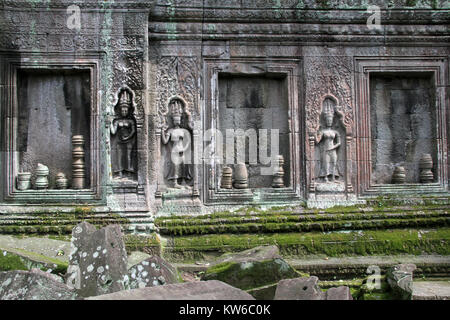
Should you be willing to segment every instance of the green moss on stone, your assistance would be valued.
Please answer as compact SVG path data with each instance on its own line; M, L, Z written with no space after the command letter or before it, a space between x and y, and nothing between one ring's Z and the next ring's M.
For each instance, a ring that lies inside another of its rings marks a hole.
M28 270L27 266L19 256L3 251L0 250L0 271L24 270Z
M208 269L202 279L203 280L219 280L241 289L246 290L276 283L280 280L285 279L299 277L299 274L282 259L273 259L269 260L244 262L237 263L235 262L225 262L212 267Z
M443 228L435 230L416 230L400 229L360 231L342 233L338 232L326 233L320 232L298 233L250 234L241 234L237 235L231 234L177 237L171 238L163 254L169 258L175 257L182 260L186 257L193 259L201 258L205 253L212 252L222 253L240 251L262 245L277 245L282 255L287 257L292 256L298 257L321 254L329 257L366 255L425 254L434 254L450 255L450 249L449 243L450 237L450 228Z

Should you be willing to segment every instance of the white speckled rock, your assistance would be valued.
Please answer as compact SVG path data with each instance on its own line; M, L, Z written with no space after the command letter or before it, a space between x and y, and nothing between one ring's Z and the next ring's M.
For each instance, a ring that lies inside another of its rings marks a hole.
M130 279L130 289L134 289L139 288L156 286L177 283L178 281L177 272L175 267L174 267L162 258L158 256L153 256L129 268L128 274Z
M16 271L0 272L0 300L73 300L77 298L76 292L65 284L62 281L58 276L44 272L38 269L33 269L30 271L24 271L20 270Z
M69 259L69 265L66 277L66 283L71 287L75 288L80 296L84 297L105 294L128 289L129 281L127 274L127 256L123 239L123 235L119 225L111 225L98 230L92 225L86 222L82 222L75 227L72 232L72 250Z

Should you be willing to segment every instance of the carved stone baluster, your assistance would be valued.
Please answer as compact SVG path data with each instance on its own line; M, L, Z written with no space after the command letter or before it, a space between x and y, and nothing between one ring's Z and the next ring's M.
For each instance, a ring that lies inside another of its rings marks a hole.
M73 158L72 171L72 189L85 189L85 180L86 176L85 169L84 154L85 156L84 145L84 137L81 135L77 135L72 137L72 143L73 149L72 154Z
M351 133L347 133L346 138L346 156L347 160L346 169L346 185L347 193L352 193L354 192L351 179L352 154L351 149L353 138L352 134Z
M284 167L283 169L284 162L284 158L282 155L278 155L277 160L276 172L274 172L272 186L274 188L284 188L284 179L283 181L284 175Z
M314 133L310 133L309 137L310 157L310 171L309 169L310 178L309 193L314 193L315 191L315 154L314 156L315 150L315 138Z

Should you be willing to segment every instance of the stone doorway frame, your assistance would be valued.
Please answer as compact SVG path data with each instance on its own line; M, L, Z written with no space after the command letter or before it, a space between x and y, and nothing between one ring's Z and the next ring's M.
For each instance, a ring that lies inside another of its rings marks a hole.
M203 200L206 205L221 204L231 204L235 205L263 203L290 203L304 199L306 192L305 158L304 135L304 116L305 109L303 105L303 59L281 58L235 58L225 59L205 58L203 62L204 66L204 102L202 106L202 126L205 131L212 128L217 128L219 105L219 74L222 73L240 76L265 76L270 75L286 77L288 97L288 116L290 163L290 186L285 188L261 188L259 193L250 191L251 189L219 189L220 164L215 163L214 159L210 159L208 163L203 160L202 169L202 192ZM215 151L216 139L212 137L212 145ZM203 142L203 149L208 145Z
M100 113L100 99L99 94L100 82L99 78L101 54L77 56L76 60L73 56L63 57L57 54L49 54L44 57L29 53L22 53L0 55L0 76L2 87L0 99L2 119L0 125L2 136L2 155L1 159L2 165L0 176L0 187L2 191L2 200L7 203L30 204L82 204L104 204L106 200L102 196L102 170L101 159L103 159L101 150ZM19 70L38 71L61 71L80 70L89 72L90 76L91 103L90 126L90 188L81 190L66 189L61 191L57 189L17 191L15 187L16 176L19 171L18 156L16 142L18 126L18 112L17 83Z
M355 95L356 141L356 164L357 168L356 183L356 191L358 195L402 194L415 193L427 194L448 193L449 179L449 158L448 151L450 138L448 137L449 109L448 96L446 96L446 89L449 84L449 67L447 57L355 57ZM436 92L435 106L436 110L436 129L438 169L436 173L438 182L426 184L417 183L396 185L386 184L371 184L371 172L372 168L370 114L370 76L374 73L419 73L432 75Z

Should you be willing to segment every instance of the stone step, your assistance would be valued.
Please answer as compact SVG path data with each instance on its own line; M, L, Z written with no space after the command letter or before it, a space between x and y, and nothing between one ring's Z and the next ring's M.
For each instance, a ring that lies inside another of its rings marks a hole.
M384 274L389 267L403 263L413 263L418 267L414 272L414 278L420 278L425 277L429 278L440 277L450 277L450 256L432 255L421 255L417 256L411 255L395 256L373 256L343 257L341 258L335 257L316 259L286 259L289 264L299 271L318 276L322 280L351 279L357 277L364 277L368 276L367 270L369 266L375 266L380 268L381 274Z
M296 270L316 276L322 281L333 280L341 280L359 278L363 278L368 276L367 269L370 266L378 266L383 275L388 267L402 263L412 263L416 264L417 268L414 273L414 279L423 277L432 278L436 277L443 278L450 277L450 256L432 255L421 255L419 256L405 255L399 256L362 256L335 258L323 258L314 257L302 259L284 259ZM174 263L179 270L192 273L205 271L209 265L207 261L200 262L191 264L187 263Z
M413 287L412 300L450 300L450 280L445 281L413 281Z

